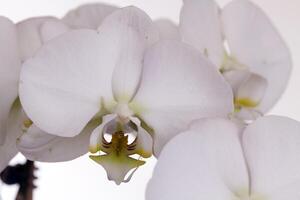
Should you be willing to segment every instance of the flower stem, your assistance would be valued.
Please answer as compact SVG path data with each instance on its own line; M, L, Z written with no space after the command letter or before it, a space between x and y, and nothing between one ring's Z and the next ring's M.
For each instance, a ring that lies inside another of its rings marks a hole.
M33 190L37 187L34 185L34 181L36 178L33 172L37 169L36 168L33 161L31 161L27 160L26 163L13 166L8 166L0 175L0 176L2 180L5 184L10 185L18 184L19 188L18 192L16 196L16 200L33 200Z

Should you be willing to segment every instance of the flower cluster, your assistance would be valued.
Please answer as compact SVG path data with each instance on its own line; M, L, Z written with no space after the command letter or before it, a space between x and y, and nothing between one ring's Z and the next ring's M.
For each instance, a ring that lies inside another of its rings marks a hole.
M118 184L129 181L135 171L153 155L158 161L146 192L146 200L217 200L269 200L298 199L300 195L300 123L285 117L273 116L264 116L274 105L286 88L291 69L291 56L285 43L264 12L248 0L234 0L222 9L212 0L183 0L179 26L166 19L154 21L143 11L133 6L121 8L100 4L85 5L69 12L64 18L44 17L31 18L15 24L6 18L0 18L0 138L0 172L19 151L29 160L45 162L59 162L72 160L86 154L106 170L108 178Z

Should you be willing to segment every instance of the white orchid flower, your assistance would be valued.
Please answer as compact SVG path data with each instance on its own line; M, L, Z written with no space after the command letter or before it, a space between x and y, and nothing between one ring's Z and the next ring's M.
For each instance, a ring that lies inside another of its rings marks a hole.
M235 106L239 116L244 119L251 119L255 118L262 113L266 113L277 101L286 87L291 71L291 59L288 48L277 31L262 10L248 0L234 0L221 10L214 0L184 0L184 5L181 12L180 29L184 41L194 46L209 58L218 68L223 74L232 86L234 93Z
M12 157L14 157L17 152L16 148L15 141L13 143L13 138L16 139L17 137L16 135L20 133L16 131L17 124L11 123L15 119L17 122L18 120L14 112L13 105L18 95L18 83L21 65L18 53L17 34L16 27L11 21L4 17L0 17L0 30L1 28L0 37L0 99L0 155L1 159L0 164L0 172L5 168Z
M6 143L6 147L15 147L14 151L8 150L5 152L15 152L10 155L15 155L19 150L26 158L31 160L52 162L67 161L72 160L86 153L89 142L90 133L95 127L93 123L90 123L82 132L79 136L72 138L65 138L48 134L37 127L33 123L23 111L22 107L17 100L13 108L14 110L11 115L16 116L10 120L9 124L16 124L11 128L14 128L14 134L10 134L10 140ZM27 19L16 24L19 45L20 55L22 62L34 56L37 51L47 42L72 29L69 26L65 25L62 21L53 17L36 17ZM71 148L73 146L78 146L77 148L72 150L72 152L65 152L62 157L61 151L67 147ZM16 150L16 140L18 144ZM28 143L31 145L28 149ZM34 140L34 146L33 144L32 140ZM22 135L25 133L26 131L26 135ZM11 159L14 156L10 156Z
M22 69L20 85L20 99L26 112L35 125L50 134L71 139L78 136L88 124L97 124L90 138L90 144L86 146L85 141L74 146L64 146L64 142L60 142L61 147L54 146L50 143L45 143L42 135L39 140L27 139L24 145L21 137L19 145L24 149L32 149L27 154L34 153L37 158L40 150L47 151L52 160L56 158L50 152L61 152L60 157L62 161L64 156L74 152L80 145L88 151L88 146L92 154L91 158L100 164L106 169L109 178L120 184L129 170L142 165L144 161L133 159L134 154L146 158L152 155L153 151L157 156L161 149L170 138L186 128L192 120L204 117L221 116L227 116L233 109L231 88L222 77L200 53L188 45L175 41L162 41L152 46L158 39L158 32L150 18L142 11L134 7L127 7L114 12L105 19L98 30L81 30L71 31L48 42L39 51L36 56L25 63ZM127 140L130 135L136 137L132 143ZM32 137L26 132L23 137ZM35 149L31 147L40 147Z
M241 133L234 123L231 121L223 119L212 119L200 120L194 123L189 130L177 136L166 145L160 156L152 178L148 185L146 196L146 200L180 200L184 199L195 200L284 200L295 200L299 199L300 193L300 123L285 117L270 116L260 118L249 126ZM242 134L240 141L239 134Z

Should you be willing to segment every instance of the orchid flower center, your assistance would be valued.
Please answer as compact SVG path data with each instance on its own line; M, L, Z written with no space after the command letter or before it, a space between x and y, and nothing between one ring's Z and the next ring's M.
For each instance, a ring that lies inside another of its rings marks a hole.
M224 56L223 62L220 68L220 71L222 74L229 71L238 70L245 70L249 71L249 67L248 66L241 63L235 58L234 57L229 55L226 52Z
M251 72L249 67L243 64L233 57L225 54L222 66L221 65L220 71L231 86L233 90L234 96L234 100L233 98L235 109L235 113L238 113L244 110L248 111L251 115L255 116L261 112L257 109L261 102L265 94L267 86L267 80L261 76L255 73ZM255 118L257 117L252 117Z
M115 181L115 183L119 185L123 182L127 182L131 179L133 172L128 178L124 178L129 174L130 171L136 172L134 171L146 162L141 160L141 158L148 158L152 156L152 137L148 132L141 127L141 120L133 116L133 112L128 106L128 104L120 103L113 110L113 114L110 114L103 116L102 123L93 132L90 139L90 152L97 155L91 155L90 158L102 166L106 170L109 180ZM132 142L128 140L132 138Z

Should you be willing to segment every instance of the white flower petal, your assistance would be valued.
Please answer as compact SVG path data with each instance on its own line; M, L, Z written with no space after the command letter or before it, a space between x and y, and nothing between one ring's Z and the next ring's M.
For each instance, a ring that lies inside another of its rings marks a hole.
M153 141L151 136L143 127L142 129L141 123L139 119L135 117L131 117L130 120L136 125L138 130L137 131L136 141L137 145L135 149L135 150L137 154L143 156L141 157L147 158L152 156L153 146Z
M69 32L52 40L44 45L34 58L27 61L23 66L21 75L20 96L23 107L26 112L35 125L48 133L65 137L71 137L79 134L96 113L101 109L101 97L107 97L108 101L112 99L111 84L111 75L114 67L105 61L109 60L106 51L106 47L103 43L104 38L99 35L96 31L88 30L78 30Z
M87 28L90 29L97 29L101 24L105 17L112 13L114 11L118 9L117 7L100 3L97 3L93 4L86 4L79 7L74 10L69 11L62 19L66 24L75 29Z
M11 21L4 17L0 17L0 30L1 28L0 37L0 96L0 144L4 143L6 132L6 128L9 112L13 103L17 97L18 93L18 83L20 71L21 66L18 52L17 35L15 25Z
M146 54L144 65L143 74L139 90L130 106L136 114L144 120L148 126L154 130L155 153L158 154L165 143L175 135L186 129L188 124L193 120L206 117L226 116L233 111L233 98L232 91L228 83L224 80L222 76L212 64L197 51L193 48L183 43L171 41L162 41L150 48Z
M178 25L175 24L175 23L168 19L160 19L155 21L154 20L155 25L159 31L160 40L161 39L166 39L177 40L181 40L181 36L180 34Z
M55 20L55 18L51 17L38 17L34 18L30 18L21 22L17 23L18 39L20 51L20 54L22 62L33 56L36 52L41 46L42 44L42 40L40 34L40 28L43 22L47 21L48 20Z
M114 94L116 101L129 102L135 93L139 83L141 74L144 52L147 46L158 40L158 34L154 35L155 28L150 18L141 10L135 7L125 7L127 8L120 9L108 16L103 22L99 29L99 34L106 38L105 43L108 56L109 54L110 64L114 69L112 84Z
M53 20L49 20L42 23L40 28L40 32L42 43L44 43L68 31L71 29L60 20L54 19Z
M259 107L260 111L265 112L269 110L277 101L285 89L290 76L291 66L291 60L289 51L281 37L268 18L263 12L263 11L249 1L245 0L235 0L225 7L222 14L223 23L225 35L227 40L233 57L243 64L248 66L253 73L256 73L267 79L268 83L268 88L264 98Z
M40 129L34 125L32 125L25 134L20 137L17 144L17 147L22 154L28 159L36 161L45 162L56 162L67 161L72 160L87 153L89 144L89 138L94 126L88 126L77 136L72 138L68 138L60 137L48 134L44 132Z
M146 163L143 161L134 159L130 157L117 157L108 155L98 156L92 156L91 154L90 158L94 161L99 164L106 170L108 179L115 182L119 186L122 182L126 182L128 180L124 180L126 176L129 172L130 170L135 169L141 166Z
M90 135L89 151L92 153L96 153L101 150L101 146L103 143L103 134L104 134L103 130L105 126L106 125L111 122L115 122L115 120L117 116L116 114L113 114L109 115L105 115L102 120L102 122L98 127L93 130L91 136Z
M222 33L220 19L220 11L218 6L214 0L185 0L184 5L181 11L180 24L180 30L184 41L200 50L204 55L208 56L211 61L215 64L217 68L221 67L222 62L225 54L225 50L224 50Z
M248 193L248 177L246 165L244 161L243 153L239 139L239 131L235 124L225 119L207 119L201 120L194 123L190 130L179 135L173 139L166 145L161 154L154 171L153 176L148 185L146 196L146 200L181 200L185 199L192 200L231 200Z
M300 123L285 117L271 116L267 116L259 119L245 129L243 137L243 145L245 153L245 157L248 163L249 171L251 179L251 187L252 193L262 195L269 199L281 199L279 200L288 199L298 199L300 194L299 188L300 184ZM294 187L293 191L283 198L283 196L275 198L270 198L270 194L273 197L275 193L279 194L293 188ZM288 197L294 197L292 198L286 198Z
M5 168L13 157L18 153L18 150L16 146L17 138L20 137L23 132L22 131L23 120L25 116L23 112L22 111L21 106L19 101L16 101L12 107L11 111L9 115L7 129L7 136L5 141L3 145L0 146L0 172L5 169Z
M290 184L275 191L271 194L269 195L271 200L298 200L299 198L299 189L300 181L296 181L296 182Z

